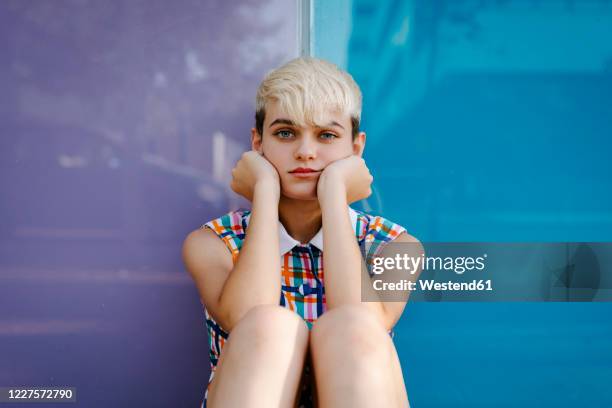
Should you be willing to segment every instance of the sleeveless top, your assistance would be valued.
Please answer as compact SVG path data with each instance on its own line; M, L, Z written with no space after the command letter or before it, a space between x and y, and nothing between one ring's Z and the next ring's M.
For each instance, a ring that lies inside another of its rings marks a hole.
M302 317L310 330L314 322L326 311L324 282L322 227L309 243L302 244L287 233L281 222L278 223L279 235L281 271L281 290L279 304L293 311ZM382 217L369 214L347 207L355 236L367 264L372 257L378 254L384 245L406 231L403 227ZM223 241L231 254L234 265L241 250L251 213L248 209L238 209L206 223L200 228L209 228ZM206 321L209 337L210 376L202 405L205 408L208 393L222 349L229 335L212 317L204 307ZM393 338L393 330L389 333Z

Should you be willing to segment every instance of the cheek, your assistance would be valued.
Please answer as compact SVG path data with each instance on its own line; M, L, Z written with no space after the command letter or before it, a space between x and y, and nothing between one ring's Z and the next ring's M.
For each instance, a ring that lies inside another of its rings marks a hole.
M320 153L319 157L322 163L326 166L338 160L346 158L353 154L352 147L347 147L343 145L338 145L328 149L323 149Z
M279 171L283 168L283 165L286 160L286 154L282 149L275 145L269 144L271 145L263 146L264 157Z

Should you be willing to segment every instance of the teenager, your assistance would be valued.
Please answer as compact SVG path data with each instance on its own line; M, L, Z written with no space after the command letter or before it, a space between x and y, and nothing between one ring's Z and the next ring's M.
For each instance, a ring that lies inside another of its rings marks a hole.
M405 302L362 301L362 284L370 279L361 254L365 247L381 247L390 241L418 243L403 227L384 218L351 209L350 204L369 196L373 179L362 157L367 135L359 130L361 112L361 91L350 75L329 62L312 58L298 58L269 73L259 86L256 98L255 126L251 131L252 150L244 153L232 171L231 189L251 202L251 209L233 211L209 222L188 235L183 246L184 262L200 293L210 337L211 373L203 404L212 407L293 407L297 406L346 407L408 407L408 400L400 363L392 338L392 330L404 310ZM364 284L368 300L378 299L371 286Z

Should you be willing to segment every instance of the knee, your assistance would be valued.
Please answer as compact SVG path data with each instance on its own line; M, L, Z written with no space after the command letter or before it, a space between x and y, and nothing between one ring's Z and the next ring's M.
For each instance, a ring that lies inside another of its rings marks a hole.
M317 320L312 329L310 339L310 345L315 353L333 354L340 353L361 356L371 356L375 358L382 356L390 339L386 331L373 312L363 305L346 305L328 311Z
M251 348L257 349L262 348L279 347L279 345L290 344L306 345L308 337L308 328L306 324L300 316L288 309L281 306L273 305L259 305L250 309L238 322L230 334L230 338L237 338L242 339L248 342Z

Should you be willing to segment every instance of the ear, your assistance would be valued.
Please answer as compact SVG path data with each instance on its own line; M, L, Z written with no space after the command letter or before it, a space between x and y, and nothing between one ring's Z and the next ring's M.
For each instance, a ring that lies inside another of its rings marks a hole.
M262 147L262 138L258 131L257 132L256 128L252 128L251 131L251 138L252 150L257 151L261 154L262 152L263 154Z
M366 138L366 133L364 132L360 132L353 142L353 154L358 156L361 157L365 148Z

